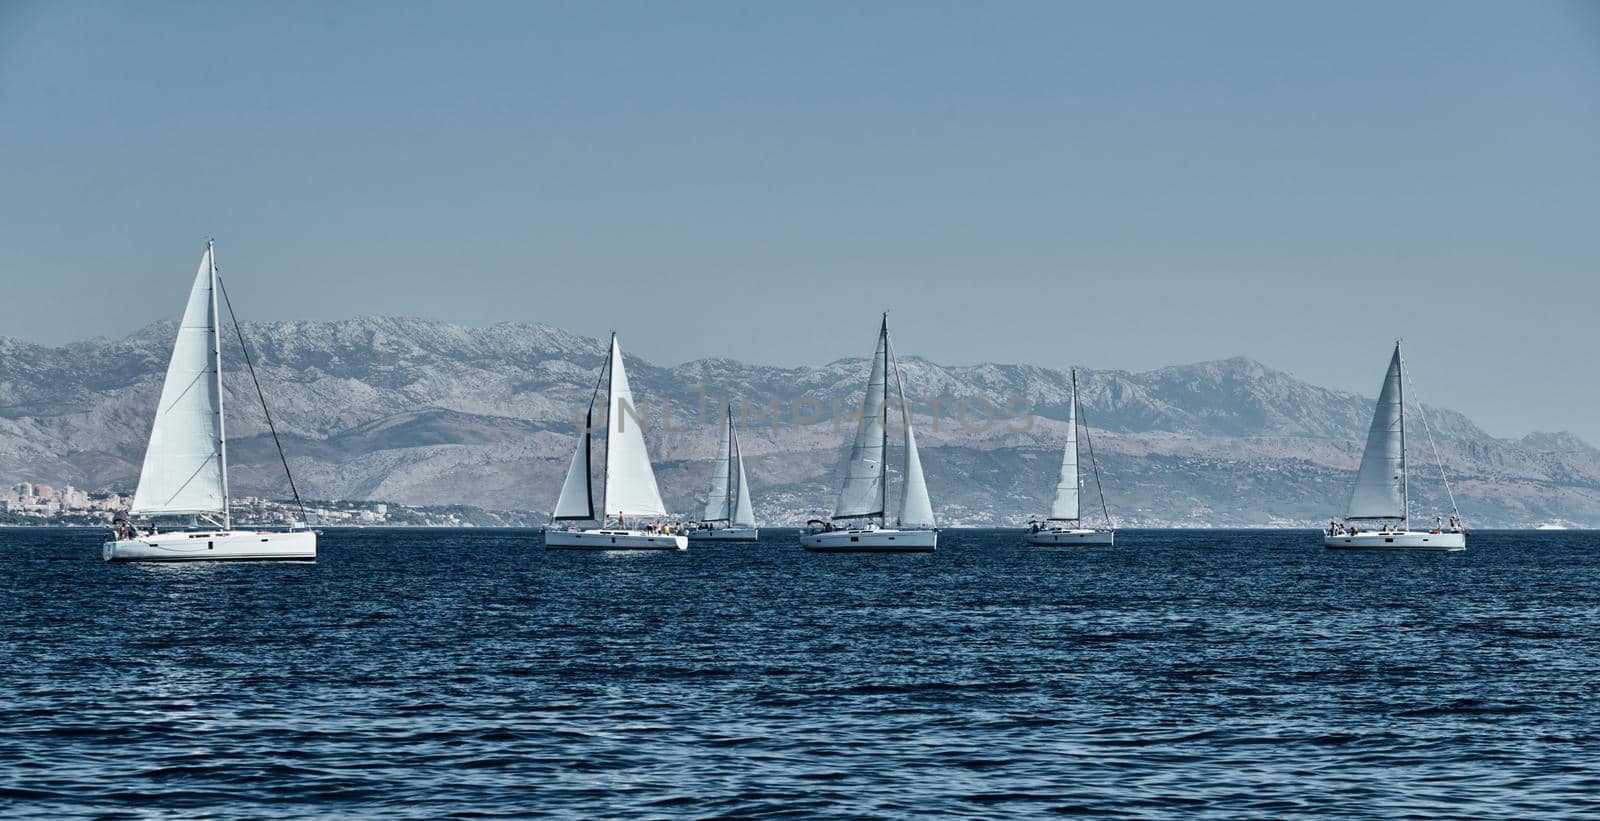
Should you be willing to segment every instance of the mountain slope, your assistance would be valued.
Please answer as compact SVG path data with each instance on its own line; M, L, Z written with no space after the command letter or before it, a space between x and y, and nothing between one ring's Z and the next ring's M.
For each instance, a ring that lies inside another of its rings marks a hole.
M574 420L589 400L605 343L541 325L505 324L479 329L414 318L361 317L344 321L247 323L244 329L303 492L308 496L543 510L552 504L573 443ZM1078 377L1114 514L1126 523L1248 525L1317 522L1343 509L1371 410L1371 399L1316 387L1244 357L1136 373L1082 369ZM831 508L835 471L865 382L865 360L842 360L815 367L770 367L712 358L666 368L629 356L634 393L652 422L647 438L669 506L687 513L702 495L715 445L714 409L728 396L741 400L742 436L763 521L793 523ZM119 340L99 339L53 348L0 338L0 477L100 489L132 489L176 323L166 321ZM1024 365L943 366L910 356L901 361L936 508L947 523L1017 523L1042 510L1055 480L1070 384L1066 372ZM1537 433L1516 441L1492 439L1460 413L1429 408L1429 419L1467 519L1480 526L1558 520L1600 526L1600 452L1570 434ZM283 495L287 488L235 343L225 348L233 486L239 494ZM1443 489L1426 448L1413 447L1413 489L1418 511L1444 511ZM1030 422L1005 417L1007 404L1037 414Z

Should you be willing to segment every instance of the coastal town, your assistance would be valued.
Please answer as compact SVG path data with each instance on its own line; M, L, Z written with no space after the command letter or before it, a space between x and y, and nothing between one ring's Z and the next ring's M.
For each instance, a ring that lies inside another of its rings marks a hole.
M533 527L543 523L542 515L520 511L494 511L459 505L416 507L384 502L333 500L305 500L304 517L294 501L245 496L231 499L230 509L235 521L268 526L288 526L304 520L315 526L342 527ZM124 515L132 502L131 495L114 492L88 491L68 484L59 486L23 481L0 487L0 526L109 526Z

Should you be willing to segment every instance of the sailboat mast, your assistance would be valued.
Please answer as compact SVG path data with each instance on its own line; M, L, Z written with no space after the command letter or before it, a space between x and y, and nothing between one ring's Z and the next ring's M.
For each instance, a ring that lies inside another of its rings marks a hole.
M1075 453L1074 460L1075 482L1077 497L1078 521L1081 525L1082 517L1081 511L1082 501L1081 461L1077 458ZM1070 372L1070 376L1072 403L1072 416L1074 428L1078 423L1078 413L1079 409L1078 390L1076 379L1076 371L1073 367ZM1072 430L1073 440L1076 441L1076 430Z
M1401 340L1396 341L1396 358L1399 368L1398 392L1399 396L1399 417L1400 461L1403 516L1404 529L1409 531L1409 505L1406 448L1405 439L1405 402L1404 395L1405 383L1403 357L1401 350Z
M231 530L231 508L229 496L223 404L221 351L218 329L219 314L217 269L215 263L214 240L208 239L207 256L209 263L209 284L211 305L210 320L208 330L213 350L214 372L213 387L216 399L219 465L220 469L223 522L224 530Z
M612 358L616 354L617 340L614 330L611 334L610 347L607 352L605 365L607 392L606 437L607 458L602 467L602 507L599 519L600 526L604 527L608 512L609 468L611 428L614 422L613 416L618 409L614 407L615 368L611 367ZM619 514L619 526L623 526L622 518Z
M880 480L880 519L883 526L887 528L888 444L888 425L887 420L889 393L888 386L889 382L887 368L883 384L882 423L880 427L882 438ZM883 314L880 332L886 356L890 363L894 361L889 349L889 342L887 328L887 310Z
M736 469L739 460L736 430L733 423L733 406L730 398L726 405L726 419L727 431L730 445L727 465L727 478L725 490L726 510L728 518L729 527L733 527L733 520L736 515L736 496L735 485L738 475Z

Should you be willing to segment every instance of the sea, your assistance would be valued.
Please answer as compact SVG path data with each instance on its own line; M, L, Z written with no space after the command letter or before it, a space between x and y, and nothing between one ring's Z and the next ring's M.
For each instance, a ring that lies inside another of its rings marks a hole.
M546 553L536 530L326 530L316 563L103 564L97 530L0 529L0 817L736 817L1535 818L1600 817L1600 532L1474 532L1465 553L1349 553L1324 550L1315 531L1120 531L1115 548L1026 548L1018 530L945 530L933 555L817 555L803 552L793 529L766 529L759 544L702 545L676 553Z

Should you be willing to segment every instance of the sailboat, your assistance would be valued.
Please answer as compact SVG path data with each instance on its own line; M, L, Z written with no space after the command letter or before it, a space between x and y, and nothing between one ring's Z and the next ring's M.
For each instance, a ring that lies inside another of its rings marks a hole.
M1071 373L1071 399L1069 412L1067 441L1064 448L1059 479L1049 515L1044 521L1031 523L1027 539L1029 544L1037 546L1086 545L1110 545L1114 543L1115 525L1110 518L1090 440L1089 448L1092 470L1107 526L1104 530L1084 527L1080 516L1081 498L1081 486L1078 453L1077 429L1080 407L1075 368ZM1085 420L1084 427L1087 437L1088 426Z
M733 404L730 400L725 407L725 416L717 458L714 464L704 512L699 524L690 528L686 534L691 541L757 541L760 535L755 523L750 492L735 424Z
M612 334L608 361L603 365L588 407L585 423L544 538L546 549L589 550L686 550L688 541L683 534L670 532L672 526L627 527L627 518L665 517L666 511L645 446L641 420L636 413L616 333ZM607 386L608 410L605 417L606 445L602 499L598 517L593 498L590 469L596 404L602 384ZM615 512L616 525L608 524L608 517ZM593 523L587 528L577 523Z
M1405 429L1405 391L1401 345L1397 341L1377 403L1347 514L1342 522L1333 522L1324 533L1324 547L1348 549L1419 549L1449 551L1465 550L1466 536L1456 504L1420 403L1417 408L1434 454L1452 509L1448 526L1440 524L1429 530L1412 530L1410 520Z
M316 560L316 533L304 528L305 513L301 504L302 521L289 530L234 530L230 512L219 327L219 285L213 243L208 241L178 330L129 515L151 520L144 528L125 524L113 539L102 544L106 561ZM185 526L162 532L154 519L183 519ZM234 327L243 348L243 336L234 317ZM277 437L268 412L267 419L276 443Z
M911 413L889 339L886 312L880 330L864 401L863 412L846 466L844 478L831 520L812 520L801 537L802 547L813 552L929 552L936 549L938 535L912 427ZM896 527L889 527L885 465L889 442L887 418L890 397L888 379L892 372L897 389L904 433L902 493ZM842 519L852 522L846 526L834 524Z

